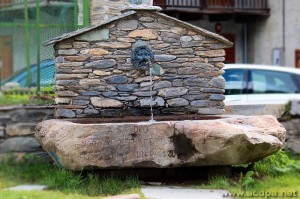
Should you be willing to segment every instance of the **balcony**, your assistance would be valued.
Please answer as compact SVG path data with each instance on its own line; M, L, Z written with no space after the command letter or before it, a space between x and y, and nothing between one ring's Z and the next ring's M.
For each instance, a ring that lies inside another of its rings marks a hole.
M154 0L154 5L162 7L163 12L173 14L188 13L192 14L196 14L221 15L252 16L256 17L263 16L269 16L270 10L268 6L268 0Z

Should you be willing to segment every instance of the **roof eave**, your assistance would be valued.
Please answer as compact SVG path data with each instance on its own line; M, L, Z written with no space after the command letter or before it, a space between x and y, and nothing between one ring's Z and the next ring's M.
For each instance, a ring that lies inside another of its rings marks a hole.
M186 22L177 19L164 14L153 10L149 10L145 9L146 10L140 9L136 9L136 11L132 10L125 12L118 16L110 18L109 20L103 22L96 25L80 29L79 30L64 34L62 36L56 37L44 43L44 46L47 46L73 37L84 33L91 30L98 28L107 24L115 21L132 15L137 13L139 11L148 11L153 12L157 15L166 19L173 21L193 30L202 34L206 36L208 36L217 40L221 42L227 46L225 47L229 47L233 46L233 43L229 41L225 38L220 35L217 34L203 29Z
M110 19L96 25L91 26L83 28L80 29L69 33L64 34L58 37L53 38L44 43L43 45L46 46L57 43L58 42L74 37L89 31L100 27L106 25L110 23L118 20L122 18L124 18L130 16L137 13L135 12L137 11L129 11L115 17L111 17Z
M155 13L162 17L168 19L177 23L179 23L188 28L190 28L197 32L199 32L204 35L215 39L223 43L228 47L232 47L233 45L234 44L222 36L217 34L203 29L199 27L195 26L191 24L177 19L169 16L165 14L159 12Z

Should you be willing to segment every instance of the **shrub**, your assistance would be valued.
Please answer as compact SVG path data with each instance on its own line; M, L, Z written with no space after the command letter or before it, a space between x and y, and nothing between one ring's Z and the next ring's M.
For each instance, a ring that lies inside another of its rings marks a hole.
M290 158L284 151L281 150L276 153L262 160L255 163L254 167L254 171L255 171L262 175L270 175L274 176L278 175L282 173L293 172L299 172L300 170L300 166L298 162Z

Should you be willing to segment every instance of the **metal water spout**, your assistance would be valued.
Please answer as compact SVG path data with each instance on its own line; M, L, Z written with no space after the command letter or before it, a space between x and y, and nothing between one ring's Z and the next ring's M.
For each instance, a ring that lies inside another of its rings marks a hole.
M138 38L135 44L133 44L132 52L131 57L131 61L135 69L136 69L140 72L145 74L148 70L149 71L150 79L150 103L151 115L151 119L148 121L151 122L155 122L155 121L153 117L153 103L152 84L153 84L152 77L153 72L152 72L154 61L154 55L153 51L150 46Z
M132 48L131 61L135 69L139 71L144 73L149 70L154 62L154 55L153 51L149 45L144 42L139 38L138 37L136 41L133 45Z

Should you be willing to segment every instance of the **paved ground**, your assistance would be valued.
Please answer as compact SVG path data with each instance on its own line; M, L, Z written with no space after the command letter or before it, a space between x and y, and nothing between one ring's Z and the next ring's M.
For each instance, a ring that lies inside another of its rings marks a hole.
M18 185L18 186L7 188L7 190L22 191L26 191L39 190L43 190L47 189L47 186L41 185Z
M230 192L223 190L209 190L197 189L180 187L170 186L143 186L142 188L142 192L145 196L146 198L153 199L222 199L226 198L229 199L229 197L224 197L224 193L225 194Z
M141 190L145 197L151 199L226 199L224 198L229 199L231 198L225 196L223 196L228 194L229 192L225 190L209 190L190 188L186 187L170 186L143 186ZM13 187L7 189L10 190L21 190L25 191L38 190L44 190L48 187L41 185L20 185ZM133 196L129 197L130 196L124 197L126 198L137 198L134 193L134 197ZM115 198L120 198L120 196L119 196Z

